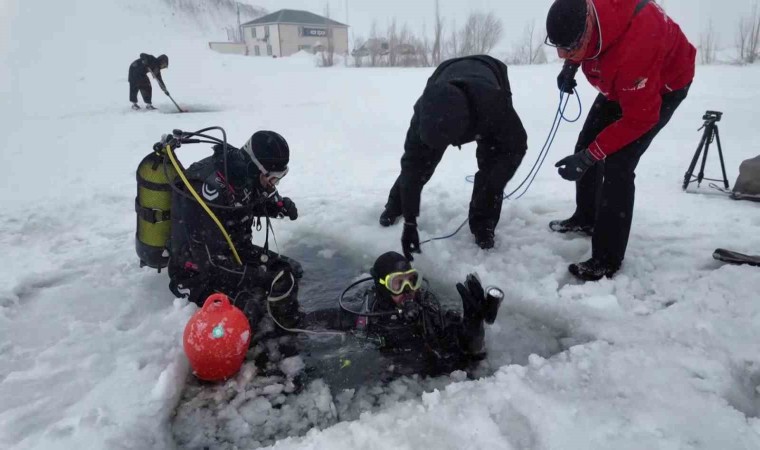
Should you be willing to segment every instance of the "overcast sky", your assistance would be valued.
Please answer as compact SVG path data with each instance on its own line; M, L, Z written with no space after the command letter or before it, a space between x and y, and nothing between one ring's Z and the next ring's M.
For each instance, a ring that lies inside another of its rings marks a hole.
M350 25L353 36L368 36L372 20L377 20L380 29L384 29L389 20L395 16L400 23L407 22L415 28L421 29L423 23L427 25L428 34L432 34L432 28L435 0L329 0L332 18ZM692 42L697 44L700 31L707 28L711 19L719 36L721 46L733 46L737 19L743 14L749 14L757 0L664 0L665 9L682 27ZM499 48L508 49L514 41L518 40L526 25L535 19L537 27L543 28L546 13L552 0L440 0L441 13L449 25L455 18L460 25L471 10L492 11L502 20L505 29L504 38ZM328 0L245 0L249 3L260 5L271 11L282 9L303 9L322 15ZM348 3L348 18L346 18L346 7Z

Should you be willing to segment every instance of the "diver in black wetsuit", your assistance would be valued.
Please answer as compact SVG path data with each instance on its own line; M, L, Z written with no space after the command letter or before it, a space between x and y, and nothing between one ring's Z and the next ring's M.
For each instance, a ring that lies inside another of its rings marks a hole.
M422 276L403 255L395 252L387 252L376 259L371 272L374 283L362 293L362 308L354 312L347 308L317 311L307 314L302 323L310 328L325 328L346 331L355 336L376 342L381 352L403 357L401 363L410 367L413 373L438 374L466 368L473 362L481 360L485 357L484 334L484 323L493 324L504 293L499 288L490 288L486 294L476 274L469 274L464 283L458 283L456 287L462 299L463 312L444 309L435 295L424 287Z
M303 272L300 263L252 243L252 228L268 227L269 218L298 219L298 211L294 202L288 197L280 197L275 185L288 173L290 151L286 140L275 131L257 131L240 149L220 144L214 145L214 154L193 164L184 173L193 189L219 220L230 238L229 243L213 219L189 192L188 187L179 178L175 179L172 200L170 254L168 270L170 278L170 289L177 297L186 297L201 307L210 293L223 292L246 314L253 330L266 313L266 302L269 297L279 299L272 307L281 322L293 326L301 316L297 299L298 281Z

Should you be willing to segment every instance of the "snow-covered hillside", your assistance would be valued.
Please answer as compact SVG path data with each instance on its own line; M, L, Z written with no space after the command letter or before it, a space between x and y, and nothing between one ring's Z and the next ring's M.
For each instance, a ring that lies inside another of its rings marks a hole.
M275 224L281 253L305 255L305 271L323 271L339 260L357 275L381 252L399 248L400 228L382 229L375 222L396 174L411 109L432 69L317 69L310 58L249 58L212 53L194 19L172 11L167 3L144 0L77 0L44 3L15 0L1 25L14 38L3 57L10 62L9 101L0 105L0 164L4 168L0 222L0 448L19 449L160 449L176 447L174 418L189 372L180 342L184 324L196 309L168 292L166 275L139 268L134 249L135 168L161 134L176 128L191 130L213 125L224 126L232 143L240 144L258 129L274 129L286 137L292 150L290 173L279 187L298 204L299 220ZM375 395L382 407L351 421L308 432L278 416L278 423L299 436L276 442L275 448L355 449L469 448L526 449L760 449L760 273L757 268L724 266L710 259L712 249L721 246L754 253L760 252L760 211L757 204L731 201L706 187L684 194L679 185L699 140L702 112L713 108L726 113L720 126L730 182L734 182L740 161L760 153L755 116L760 94L760 67L701 67L688 99L643 158L638 170L636 215L626 263L615 279L582 285L571 282L566 266L590 255L588 239L549 233L547 221L572 213L574 187L558 177L552 163L570 152L581 124L563 124L546 165L525 198L505 205L492 252L478 250L466 230L453 238L424 246L414 264L451 296L453 284L474 270L489 284L500 285L509 295L495 324L487 330L488 362L495 374L476 381L462 381L461 373L437 382L438 391L420 395L410 383ZM465 217L471 189L463 177L476 169L473 145L448 151L424 193L420 224L422 239L451 232ZM529 133L529 153L512 186L527 174L547 134L557 103L556 66L511 68L515 105ZM163 76L171 93L190 113L176 115L173 105L156 89L157 112L129 110L127 76L129 63L143 51L169 54L170 66ZM245 398L198 428L224 434L223 445L251 446L266 429L269 399ZM305 415L341 407L361 409L316 387L312 402L300 404ZM209 154L202 146L186 146L179 153L185 163ZM249 370L229 384L230 392L257 381ZM582 104L587 108L596 94L581 81ZM714 151L707 166L708 177L721 175Z
M237 14L239 10L241 24L266 14L266 9L243 2L232 0L162 0L170 9L172 17L184 21L188 19L192 19L205 30L206 34L219 39L226 39L226 34L219 31L237 25Z

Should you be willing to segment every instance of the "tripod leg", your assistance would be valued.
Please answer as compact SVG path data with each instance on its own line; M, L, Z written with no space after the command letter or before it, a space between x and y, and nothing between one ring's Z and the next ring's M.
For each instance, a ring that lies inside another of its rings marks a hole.
M705 127L702 137L693 157L693 158L684 177L683 190L686 190L693 176L693 172L695 168L698 161L699 155L701 154L702 148L707 138L707 130Z
M705 142L700 171L697 177L698 186L700 185L704 177L704 172L708 155L709 147L712 141L713 141L714 125L711 124L706 127L705 132L707 134L707 138Z
M727 178L724 161L721 143L719 135L719 131L717 125L715 125L715 136L717 144L718 152L720 160L723 178L724 184L725 189L729 190L729 184Z

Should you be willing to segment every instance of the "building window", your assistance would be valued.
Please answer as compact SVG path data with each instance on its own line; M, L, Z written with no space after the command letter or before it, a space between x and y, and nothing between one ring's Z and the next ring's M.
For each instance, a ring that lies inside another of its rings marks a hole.
M264 30L264 37L266 38L268 37L270 33L269 29L269 25L265 25Z
M267 55L271 56L272 54L272 47L271 45L267 45Z
M256 28L254 27L252 27L250 28L251 32L251 36L252 38L256 38Z
M257 44L255 47L254 45L254 55L256 56L260 56L260 48Z

